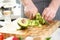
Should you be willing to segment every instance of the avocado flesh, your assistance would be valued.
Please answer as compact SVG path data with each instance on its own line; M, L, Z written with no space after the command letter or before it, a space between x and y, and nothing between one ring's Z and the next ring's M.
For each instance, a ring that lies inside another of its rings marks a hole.
M21 26L27 27L28 25L28 20L25 20L24 24L21 20L18 20L18 24Z
M39 14L41 13L37 13L36 16L36 20L40 20L38 21L42 24L46 23L45 22L44 18Z

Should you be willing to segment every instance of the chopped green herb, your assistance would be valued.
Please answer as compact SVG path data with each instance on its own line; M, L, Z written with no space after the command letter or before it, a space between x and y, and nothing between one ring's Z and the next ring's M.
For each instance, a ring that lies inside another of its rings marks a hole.
M21 37L20 35L19 40L23 40L22 35Z
M52 37L47 37L46 40L50 40L51 38Z

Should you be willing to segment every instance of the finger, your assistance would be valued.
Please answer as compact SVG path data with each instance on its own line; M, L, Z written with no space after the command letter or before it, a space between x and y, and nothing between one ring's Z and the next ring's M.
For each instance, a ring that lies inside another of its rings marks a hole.
M28 12L25 13L25 16L29 18L30 14L29 10Z
M35 17L36 13L34 10L31 10L30 17L30 19L33 19Z
M33 15L33 19L34 18L38 12L33 11L32 15L33 13L32 17Z
M30 17L30 19L33 19L33 14L31 12Z
M50 21L54 19L53 18L55 17L55 14L53 13L49 16L48 20Z
M47 21L51 21L52 19L53 18L49 16L47 20Z
M43 18L45 16L46 12L46 8L45 8L42 14Z
M47 13L45 15L45 19L48 20L49 20L51 15L53 15L51 10L48 8L47 9Z
M50 14L48 20L52 20L55 16L55 11L50 10Z
M24 7L24 12L27 13L28 11L29 10L27 6ZM27 11L27 9L28 9L28 10Z
M45 19L47 20L50 15L51 14L49 10L48 9L45 15Z
M52 20L52 18L51 14L50 14L47 19L48 21Z
M29 10L29 16L28 14L29 19L32 19L32 14Z

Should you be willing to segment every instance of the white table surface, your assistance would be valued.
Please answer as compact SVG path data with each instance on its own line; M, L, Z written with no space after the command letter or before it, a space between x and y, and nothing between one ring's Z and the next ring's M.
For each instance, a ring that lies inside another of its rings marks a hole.
M52 36L51 40L60 40L60 28L58 28L52 35Z

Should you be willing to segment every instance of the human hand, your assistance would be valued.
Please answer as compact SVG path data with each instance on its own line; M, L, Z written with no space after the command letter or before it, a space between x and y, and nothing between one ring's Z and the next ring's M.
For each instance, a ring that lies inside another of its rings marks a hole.
M25 17L26 15L29 19L33 19L38 11L38 10L35 5L31 2L30 3L30 4L25 6L24 12L25 10Z
M44 9L43 14L42 12L42 16L46 19L44 20L51 21L56 15L56 13L60 5L60 0L52 0L48 7Z
M42 14L43 18L45 18L45 20L50 21L56 16L57 8L51 7L52 6L45 8Z

